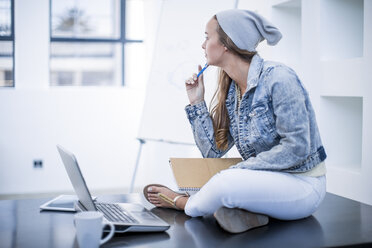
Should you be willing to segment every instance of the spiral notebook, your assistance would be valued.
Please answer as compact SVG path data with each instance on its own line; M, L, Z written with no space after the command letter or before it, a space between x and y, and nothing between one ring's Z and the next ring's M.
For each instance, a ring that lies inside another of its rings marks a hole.
M174 176L179 189L179 191L190 192L194 192L199 190L211 177L217 173L222 170L227 169L231 166L237 164L243 160L240 158L170 158L169 162Z

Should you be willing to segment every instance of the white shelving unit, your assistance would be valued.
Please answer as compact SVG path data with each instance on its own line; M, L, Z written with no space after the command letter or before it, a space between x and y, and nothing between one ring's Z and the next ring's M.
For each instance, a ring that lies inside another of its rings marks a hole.
M259 46L259 53L266 59L275 60L283 62L296 70L310 94L315 109L322 138L328 157L326 161L327 169L327 190L332 193L367 203L372 205L372 139L372 75L372 11L372 0L268 0L257 3L247 0L240 0L237 8L254 10L265 16L283 32L283 39L274 47L269 47L264 44Z
M328 190L337 194L372 204L372 186L370 178L372 165L371 156L365 151L371 148L371 135L367 135L366 130L370 121L372 112L371 105L366 99L371 97L371 91L368 85L367 71L371 64L371 59L364 54L365 34L372 31L364 28L372 25L364 21L372 13L365 11L365 4L370 5L370 1L364 0L322 0L320 4L320 20L321 52L320 56L321 70L321 80L322 84L320 93L321 101L319 112L324 144L328 152Z

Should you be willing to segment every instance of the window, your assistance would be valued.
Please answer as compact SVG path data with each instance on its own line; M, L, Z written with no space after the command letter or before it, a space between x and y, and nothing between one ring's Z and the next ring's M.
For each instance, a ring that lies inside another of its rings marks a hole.
M14 86L14 25L13 27L14 19L14 4L12 0L0 0L0 87L9 86Z
M130 50L137 49L138 54L142 54L144 49L143 44L144 27L143 0L66 0L62 1L56 0L51 0L51 39L50 62L50 84L54 86L119 86L129 79L125 72L128 67L126 64L131 62L126 54L132 54ZM134 61L136 59L131 56ZM139 46L132 46L136 44Z

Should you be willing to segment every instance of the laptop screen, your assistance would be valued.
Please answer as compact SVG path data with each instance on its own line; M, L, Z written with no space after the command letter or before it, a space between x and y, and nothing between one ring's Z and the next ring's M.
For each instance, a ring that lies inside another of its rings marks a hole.
M57 148L61 157L71 182L80 202L86 209L88 211L97 211L97 210L91 196L79 167L76 159L74 155L66 150L67 149L60 147L62 146L57 145Z

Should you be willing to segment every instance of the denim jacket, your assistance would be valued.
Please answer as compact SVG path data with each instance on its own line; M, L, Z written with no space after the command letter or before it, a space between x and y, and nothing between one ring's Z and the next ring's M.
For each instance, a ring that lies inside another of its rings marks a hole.
M192 127L194 138L199 149L204 157L222 157L234 144L244 160L230 168L236 168L290 172L307 172L326 158L326 154L322 144L316 121L315 114L307 92L294 71L290 68L280 63L264 61L259 55L255 55L251 62L247 82L247 89L242 97L239 109L235 87L236 83L232 80L226 99L226 105L230 122L228 137L228 150L218 150L215 141L212 121L205 102L186 106L185 110Z

